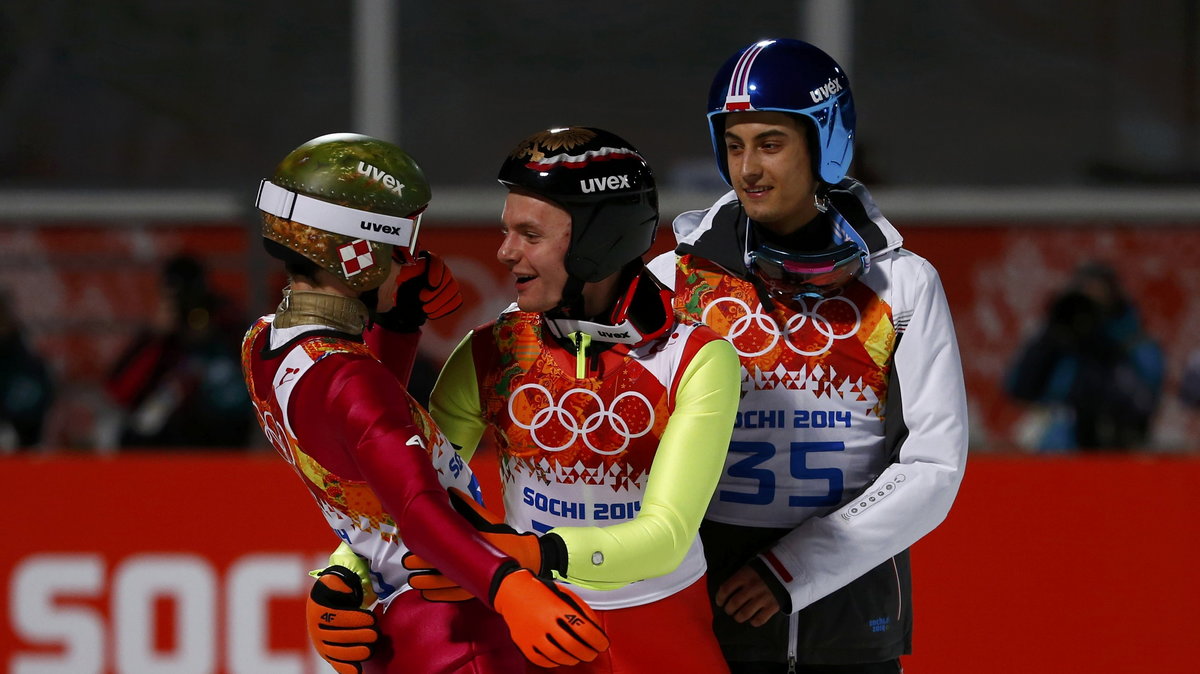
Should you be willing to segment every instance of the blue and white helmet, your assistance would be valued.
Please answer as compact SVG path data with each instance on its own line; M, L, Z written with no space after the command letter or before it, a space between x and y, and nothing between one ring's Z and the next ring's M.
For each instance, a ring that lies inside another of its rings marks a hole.
M855 113L849 81L843 69L825 52L806 42L789 39L771 39L757 42L739 51L722 66L715 77L710 90L707 113L714 150L719 170L726 182L730 183L723 136L725 128L724 115L746 111L777 111L803 116L811 120L816 131L817 147L811 149L819 179L825 183L836 184L844 178L852 160Z

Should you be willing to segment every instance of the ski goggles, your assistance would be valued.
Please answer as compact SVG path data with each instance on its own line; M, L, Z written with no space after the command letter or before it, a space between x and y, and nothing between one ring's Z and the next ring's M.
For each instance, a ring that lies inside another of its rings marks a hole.
M764 243L748 255L751 268L772 295L793 297L802 296L814 296L827 297L835 293L863 272L865 254L860 247L850 240L829 250L818 253L797 253L781 250Z

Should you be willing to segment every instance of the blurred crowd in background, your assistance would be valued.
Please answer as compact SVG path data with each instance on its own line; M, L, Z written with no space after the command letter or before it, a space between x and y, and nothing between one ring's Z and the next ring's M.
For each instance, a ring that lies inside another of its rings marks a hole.
M243 311L210 288L204 265L195 257L179 255L169 259L161 271L160 297L131 341L122 348L97 386L104 396L94 413L100 416L87 443L92 448L245 448L253 442L254 416L240 370L239 344L244 328ZM0 299L0 401L0 447L9 452L43 445L59 382L54 364L30 345L22 333L21 322L10 301Z
M129 338L101 368L102 376L90 383L89 414L79 415L79 402L56 409L56 393L82 382L63 382L54 354L42 353L23 332L21 313L8 294L0 294L0 451L102 451L170 448L263 450L240 370L240 343L247 309L214 290L202 260L183 253L169 258L158 272L159 297ZM1004 391L1022 412L1007 443L1015 451L1046 453L1101 451L1138 451L1152 448L1155 417L1165 396L1174 396L1200 416L1200 349L1191 355L1174 391L1167 388L1166 360L1159 340L1144 329L1137 304L1124 288L1116 269L1100 261L1079 265L1064 287L1051 294L1033 333L1020 342L1005 357ZM424 353L417 366L412 384L415 397L426 399L441 363L436 356Z
M1137 449L1147 446L1152 424L1163 392L1165 360L1160 344L1143 330L1138 309L1125 292L1114 269L1102 263L1087 263L1077 270L1066 287L1052 297L1038 332L1019 350L1005 383L1008 394L1031 406L1017 442L1038 451Z

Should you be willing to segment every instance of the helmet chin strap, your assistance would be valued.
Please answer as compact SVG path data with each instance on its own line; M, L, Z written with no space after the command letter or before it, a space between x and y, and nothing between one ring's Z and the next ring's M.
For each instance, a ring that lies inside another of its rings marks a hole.
M814 192L814 205L820 213L827 213L830 208L828 194L830 187L829 183L820 182Z
M587 320L571 317L583 315L582 294L578 293L572 308L578 310L568 312L563 310L563 305L543 315L543 323L556 338L570 340L573 333L581 333L591 336L591 341L636 346L662 336L670 326L673 318L672 293L654 280L638 259L635 268L626 266L624 288L615 305L608 309L609 315L606 322Z
M567 278L563 288L561 298L557 306L550 310L551 313L567 316L583 316L585 311L583 295L584 282L579 278L568 272Z

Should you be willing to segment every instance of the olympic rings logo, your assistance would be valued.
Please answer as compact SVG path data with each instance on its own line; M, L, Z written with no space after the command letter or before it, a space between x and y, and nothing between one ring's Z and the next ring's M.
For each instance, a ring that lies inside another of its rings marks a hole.
M848 338L856 334L861 326L861 313L854 303L841 295L817 300L810 309L807 298L802 297L796 298L801 310L789 317L781 332L772 316L764 312L760 303L753 310L743 300L733 297L722 297L712 302L705 307L701 317L702 322L709 324L709 312L724 301L740 307L744 314L733 320L725 337L732 344L741 357L756 357L771 352L781 339L796 334L810 322L813 329L825 338L825 344L815 350L806 350L796 345L789 339L784 339L784 343L794 352L804 356L816 356L829 351L836 341ZM855 318L853 326L844 333L838 332L834 322L820 312L826 302L842 302L851 309ZM756 327L771 338L766 346L756 351L748 352L739 347L736 340Z
M528 430L535 443L545 451L556 452L564 450L571 446L582 436L585 444L593 453L609 456L623 452L632 440L644 436L653 428L655 420L654 408L648 399L638 391L626 391L613 398L610 406L606 406L604 400L596 392L581 388L574 388L564 392L559 400L555 401L549 390L535 382L518 387L510 396L507 404L509 416L518 427ZM545 397L549 404L536 411L529 423L518 420L513 405L518 396L527 389ZM626 399L639 402L646 409L645 427L635 432L630 428L629 423L614 411ZM620 446L606 450L593 445L590 434L607 422L609 428L622 439ZM538 438L538 431L548 426L553 421L570 433L569 437L562 445L550 446ZM579 418L565 407L573 395L590 398L598 410L590 414L579 423Z

